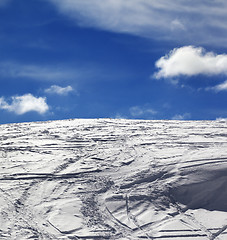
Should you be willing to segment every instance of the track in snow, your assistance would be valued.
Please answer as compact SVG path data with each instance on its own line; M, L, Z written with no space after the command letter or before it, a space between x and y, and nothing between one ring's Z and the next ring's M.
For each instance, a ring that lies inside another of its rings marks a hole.
M0 164L0 239L147 239L212 240L216 239L227 240L227 121L153 121L99 119L93 120L77 119L60 121L0 125Z

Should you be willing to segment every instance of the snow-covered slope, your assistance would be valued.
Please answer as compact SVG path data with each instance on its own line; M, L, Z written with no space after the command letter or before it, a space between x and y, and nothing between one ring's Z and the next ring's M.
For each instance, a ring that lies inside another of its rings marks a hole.
M78 119L61 121L0 125L0 174L0 239L131 239L147 239L188 240L217 239L222 240L227 239L227 121L162 121L116 120L107 119L85 120Z

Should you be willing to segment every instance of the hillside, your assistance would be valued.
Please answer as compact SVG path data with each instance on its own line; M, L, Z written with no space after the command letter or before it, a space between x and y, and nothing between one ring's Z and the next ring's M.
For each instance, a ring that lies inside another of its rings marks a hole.
M100 119L72 120L45 122L0 125L0 169L0 239L14 239L18 240L31 239L135 239L186 240L227 239L227 122L223 120L217 121L152 121Z

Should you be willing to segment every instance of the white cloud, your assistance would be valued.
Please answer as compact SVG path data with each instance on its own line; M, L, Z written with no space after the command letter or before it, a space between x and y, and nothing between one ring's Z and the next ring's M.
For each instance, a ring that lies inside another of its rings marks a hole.
M156 67L160 70L154 75L157 79L162 78L170 78L177 77L181 75L190 76L201 74L208 75L214 75L223 74L227 75L227 54L222 54L218 55L212 52L206 52L203 48L199 47L185 46L180 48L176 48L169 53L169 54L165 56L160 58L156 63Z
M11 97L12 100L10 104L5 101L4 97L1 97L0 100L0 109L2 109L6 110L10 112L13 112L19 115L21 115L31 111L34 111L40 114L43 114L48 111L49 108L46 102L46 98L40 97L35 97L31 94L24 94L26 95L19 96L15 96Z
M67 95L68 93L73 91L73 88L70 86L65 87L61 87L56 85L52 85L52 86L44 91L47 93L54 94L63 95Z
M213 87L207 87L206 90L212 90L216 92L225 91L227 91L227 79L226 81Z
M136 117L141 117L145 115L153 115L157 114L157 111L154 110L150 108L142 107L138 106L134 106L129 109L131 116Z
M183 120L188 119L192 116L191 115L190 113L185 113L183 114L177 114L172 117L172 120Z
M219 0L215 1L211 0L206 1L202 0L193 1L193 5L189 0L176 0L172 1L166 0L159 0L157 1L149 0L85 0L48 0L51 2L59 9L59 11L72 19L78 24L83 27L93 27L115 32L122 32L146 37L157 38L163 37L166 39L173 39L181 42L204 43L221 44L226 45L227 33L227 2L223 0ZM181 35L181 29L185 33Z

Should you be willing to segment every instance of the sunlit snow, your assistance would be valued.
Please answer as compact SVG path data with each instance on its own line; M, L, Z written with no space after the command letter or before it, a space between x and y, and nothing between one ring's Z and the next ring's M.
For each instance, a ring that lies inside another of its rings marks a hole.
M0 150L1 171L0 182L0 239L120 239L124 240L128 239L207 240L216 239L227 240L227 124L226 120L208 121L156 121L101 119L77 119L71 120L0 125L0 137L1 141Z

